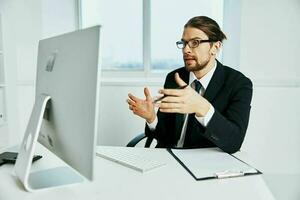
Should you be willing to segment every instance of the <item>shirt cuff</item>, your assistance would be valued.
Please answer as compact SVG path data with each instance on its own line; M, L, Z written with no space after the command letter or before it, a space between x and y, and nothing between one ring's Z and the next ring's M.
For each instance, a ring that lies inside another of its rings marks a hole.
M148 123L146 120L146 123L148 127L151 131L154 131L158 122L158 121L156 116L155 119L152 123Z
M201 122L202 126L206 127L211 119L215 111L214 107L211 105L209 109L209 110L204 117L197 117L195 114L196 119L199 121L200 124Z

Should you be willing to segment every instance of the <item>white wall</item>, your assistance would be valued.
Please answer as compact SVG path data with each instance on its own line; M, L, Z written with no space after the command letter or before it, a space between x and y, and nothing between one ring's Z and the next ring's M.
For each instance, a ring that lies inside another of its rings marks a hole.
M300 28L299 24L300 18L300 0L280 0L276 1L268 0L263 1L255 0L248 1L244 0L241 4L241 37L240 68L244 73L251 77L255 85L250 123L245 141L242 148L250 155L256 166L264 172L265 179L277 199L292 199L296 200L300 199L300 193L299 189L300 181L300 124L300 109L299 105L300 99L300 70L298 62L298 57L300 49Z
M107 145L120 146L124 146L134 137L140 133L144 132L145 121L138 117L132 114L132 112L128 109L128 105L126 101L129 92L136 96L143 97L143 88L148 84L151 94L156 95L160 86L155 86L158 84L153 84L149 86L149 83L139 83L133 84L121 82L117 83L116 82L112 83L104 82L101 87L100 113L100 117L98 139L98 144Z
M39 34L36 24L40 24L39 11L37 8L40 6L39 2L33 3L33 1L18 1L2 0L0 3L0 11L2 15L2 20L4 60L5 78L7 86L6 95L8 129L5 133L1 133L2 137L6 137L6 145L10 144L13 141L17 141L20 137L18 126L19 121L18 100L18 76L20 68L26 66L29 73L33 71L31 64L32 60L27 58L33 57L35 51L33 48L34 43L33 39ZM25 102L28 99L24 98Z
M61 0L42 0L39 6L36 6L36 1L30 0L32 1L26 1L26 3L30 2L36 7L32 6L30 9L39 13L37 16L32 16L28 20L20 21L18 22L23 24L28 27L36 18L40 21L32 26L37 30L28 29L30 35L31 34L30 40L24 37L23 33L19 36L24 38L17 45L22 45L25 41L29 44L27 47L21 49L19 53L18 76L18 87L19 91L18 93L19 107L18 111L20 112L19 131L18 130L21 139L25 131L29 117L30 116L34 100L35 90L34 84L36 73L37 54L38 40L64 33L68 32L73 31L77 28L77 16L76 18L77 10L75 0L59 1Z
M299 120L300 110L298 106L300 101L300 87L269 87L255 86L250 120L250 124L248 129L247 136L243 145L243 149L251 155L253 161L255 161L260 169L267 173L280 173L284 172L291 173L300 173L300 147L299 143L300 139L300 127Z
M226 0L224 4L224 10L223 27L223 31L226 35L227 39L223 41L223 46L222 50L223 56L223 62L235 69L239 69L240 65L240 45L241 23L241 3L240 1L232 0Z
M263 1L255 0L249 1L246 0L242 1L241 14L241 66L244 72L255 79L279 83L282 81L292 83L296 81L299 83L300 73L300 68L298 67L299 45L300 25L299 27L300 13L300 4L299 0L279 0L275 1L267 0Z
M2 15L3 33L3 41L5 53L4 57L5 75L7 86L7 113L9 125L9 131L1 130L1 140L6 141L6 145L12 145L18 143L22 138L32 109L34 98L34 85L37 57L37 53L38 41L43 38L75 30L77 27L77 7L76 0L67 0L63 1L57 0L43 0L39 1L31 0L0 0L0 11Z
M253 107L250 124L246 139L243 148L249 152L258 162L262 169L268 172L272 172L287 171L291 173L300 172L300 147L297 143L300 139L300 119L299 115L300 111L299 105L300 99L300 69L297 63L297 58L300 49L299 45L300 25L299 27L300 13L300 2L297 0L281 1L273 1L269 0L263 1L253 0L251 1L242 1L241 8L241 36L240 69L246 74L254 80L255 87L254 90Z

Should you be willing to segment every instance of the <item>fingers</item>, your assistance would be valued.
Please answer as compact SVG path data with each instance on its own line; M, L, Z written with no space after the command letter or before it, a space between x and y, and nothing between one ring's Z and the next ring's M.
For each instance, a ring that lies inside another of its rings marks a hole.
M135 102L138 102L143 100L136 97L130 93L129 92L128 96L130 99L131 100Z
M149 91L147 87L144 88L144 92L146 99L146 101L152 101L152 98Z
M127 99L126 101L128 104L130 110L134 112L134 111L136 108L136 103L130 99Z
M174 109L177 109L182 108L183 104L181 103L165 103L163 102L159 104L160 111L162 109L172 109L170 108Z
M162 95L157 96L153 97L153 101L156 102L160 101L166 96Z
M182 96L184 93L183 89L162 89L158 91L160 92L158 93L166 95L167 96Z
M168 113L185 113L183 112L183 108L182 104L176 103L169 103L165 104L161 103L164 105L160 105L159 110L161 111L159 112Z
M127 101L129 105L127 106L129 106L129 110L131 110L135 115L136 113L138 109L138 108L134 102L133 103L127 100Z
M167 96L165 97L160 101L164 103L164 102L167 103L184 103L184 98L181 97Z
M180 77L178 73L175 73L175 80L177 84L181 87L185 86L186 85L188 84L184 82Z
M129 109L135 113L136 108L138 100L138 98L137 98L131 94L128 94L128 98L129 97L126 101L128 103ZM135 98L135 102L134 100Z
M133 111L133 106L131 105L129 105L129 109Z
M183 88L188 88L189 85L183 81L180 77L178 73L175 73L175 80L176 82L179 86L179 88L175 89L162 89L158 92L167 96L181 96L185 94L186 90Z
M129 105L130 106L136 106L136 102L130 99L127 99L126 101Z
M164 113L184 113L180 111L182 110L178 108L174 108L164 109L160 108L160 111Z
M160 103L159 108L160 112L169 113L184 113L183 110L184 110L183 107L184 109L184 104L180 103L162 103L164 102Z

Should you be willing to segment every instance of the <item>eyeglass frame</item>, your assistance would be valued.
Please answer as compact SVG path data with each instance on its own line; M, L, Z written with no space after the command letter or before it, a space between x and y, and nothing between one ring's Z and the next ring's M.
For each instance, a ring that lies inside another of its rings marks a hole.
M200 38L194 38L192 39L191 39L188 41L181 40L176 42L176 45L178 49L184 49L186 46L187 44L189 47L190 48L197 48L201 43L210 42L217 42L216 40L206 39L208 40L203 40ZM191 41L199 41L198 45L193 47L191 47L189 43ZM182 48L178 47L179 42L180 43L184 45Z

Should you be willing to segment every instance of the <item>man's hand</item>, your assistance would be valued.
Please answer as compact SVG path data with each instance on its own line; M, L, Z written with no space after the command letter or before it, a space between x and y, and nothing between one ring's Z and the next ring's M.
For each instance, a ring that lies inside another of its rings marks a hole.
M129 93L128 96L127 102L129 106L129 109L133 111L134 114L139 116L145 119L148 123L152 123L155 119L156 115L155 114L154 105L149 91L148 88L144 88L144 93L146 98L145 100L141 99L140 99Z
M205 116L211 106L209 102L199 94L192 88L189 86L183 89L161 89L160 92L161 94L166 95L166 97L162 99L161 103L159 104L159 108L161 112L172 113L182 113L184 114L195 113L197 117L201 117ZM175 80L178 85L181 86L187 85L180 77L178 73L176 73L175 76Z

